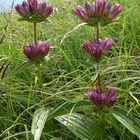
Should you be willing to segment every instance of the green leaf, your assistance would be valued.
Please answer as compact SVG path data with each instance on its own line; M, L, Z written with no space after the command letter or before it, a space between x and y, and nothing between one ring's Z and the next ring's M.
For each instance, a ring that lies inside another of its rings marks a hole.
M67 114L73 110L75 112L83 111L88 110L88 112L91 108L92 110L93 105L88 101L81 101L77 102L76 103L74 102L66 102L62 104L56 108L52 111L50 117L53 118L66 114Z
M94 138L93 131L94 133L94 121L90 119L83 115L77 113L73 113L71 114L65 115L58 117L56 117L56 120L60 122L60 123L64 125L77 137L83 140L93 140Z
M29 61L27 62L26 62L22 64L11 72L6 76L5 77L3 80L5 81L9 80L9 79L22 71L26 68L35 63L31 62L33 61Z
M139 139L140 137L140 120L136 118L130 114L126 113L128 112L120 108L114 108L112 111L113 116L122 124L131 132L137 136Z
M37 110L36 110L33 117L31 129L31 132L34 136L34 140L40 140L41 134L45 124L50 112L50 110L46 110L45 108L41 108Z
M62 140L62 138L52 138L49 140Z

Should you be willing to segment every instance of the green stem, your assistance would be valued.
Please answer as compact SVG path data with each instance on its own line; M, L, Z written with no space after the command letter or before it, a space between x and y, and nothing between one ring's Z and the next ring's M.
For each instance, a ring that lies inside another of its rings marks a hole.
M42 79L41 70L40 64L38 64L37 67L37 73L39 81L39 84L41 92L43 91L43 83ZM33 23L34 33L34 40L36 47L37 49L38 47L37 34L37 23ZM43 97L41 94L42 98L43 98Z
M97 62L96 71L98 75L97 76L97 84L100 88L102 94L102 87L101 82L100 69L100 65L98 61Z
M37 38L37 23L33 23L34 31L34 39L36 47L37 48L38 47Z
M99 72L97 77L98 85L100 88L101 90L101 85L100 76L100 72Z
M40 84L39 82L40 86L41 93L43 90L43 84L41 72L41 68L39 64L38 67L38 68L37 72Z
M99 34L100 28L100 24L98 22L96 29L97 27L97 39L99 39Z
M102 128L101 140L105 140L105 115L102 111L101 116L101 130Z

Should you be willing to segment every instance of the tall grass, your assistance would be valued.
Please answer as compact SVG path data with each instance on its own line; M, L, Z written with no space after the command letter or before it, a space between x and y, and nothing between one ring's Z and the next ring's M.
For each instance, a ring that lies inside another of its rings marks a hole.
M29 140L33 138L30 132L31 128L31 123L34 111L43 106L51 107L58 109L63 104L70 102L78 103L78 102L86 99L85 92L95 84L94 77L96 74L94 65L95 65L90 56L84 53L80 46L85 40L90 39L96 34L95 30L86 26L80 27L76 30L72 31L80 22L73 14L73 10L75 6L84 4L84 0L69 1L63 0L59 1L55 0L48 1L55 7L55 11L50 20L50 22L42 23L38 26L38 35L40 39L45 40L52 45L47 61L42 65L42 73L44 84L43 95L44 93L44 98L40 100L40 94L38 86L36 84L36 74L33 66L27 68L6 82L0 81L0 133L1 139L7 140L11 139L12 140ZM128 110L128 113L132 113L135 117L140 119L139 107L140 91L139 87L140 85L140 56L139 58L140 50L140 13L139 15L140 7L139 0L114 0L113 3L120 2L124 8L120 16L119 22L115 22L113 25L109 25L103 28L101 32L101 37L112 37L114 41L111 52L108 56L106 64L102 66L102 78L105 84L104 86L108 87L112 86L117 87L117 98L118 98L116 106L118 106ZM0 66L5 62L10 65L9 66L5 76L24 62L27 61L23 54L23 44L26 42L31 42L33 34L32 26L26 22L18 22L18 17L14 10L12 13L2 13L0 16L0 38L4 38L3 39L0 45ZM51 120L46 123L43 131L42 138L44 140L48 140L54 137L59 137L68 140L78 140L78 138L62 125L55 120ZM112 117L110 122L113 126L108 129L108 139L113 140L117 139L124 140L128 139L131 140L139 139L115 120ZM82 114L86 114L87 116L92 117L90 113L92 109L85 111L82 105L83 109ZM64 110L68 113L73 112L73 107ZM64 36L69 32L68 36Z

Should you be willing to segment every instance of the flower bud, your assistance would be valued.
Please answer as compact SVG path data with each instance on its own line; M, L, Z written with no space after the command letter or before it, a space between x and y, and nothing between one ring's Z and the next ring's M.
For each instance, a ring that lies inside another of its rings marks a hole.
M86 95L87 95L90 101L96 105L96 106L105 108L108 107L112 107L116 102L115 90L113 88L109 88L108 90L108 94L101 93L101 89L102 88L98 87L94 90L88 90Z
M111 38L107 38L103 40L102 40L95 38L94 38L93 42L87 41L84 42L82 46L83 49L92 56L96 59L98 59L96 60L100 59L103 54L109 51L112 46L112 39Z
M21 4L17 4L15 8L16 10L22 18L19 20L24 21L26 21L34 23L43 22L41 21L46 21L46 18L50 16L53 11L53 7L51 6L47 6L46 3L40 3L36 0L28 0L26 1L22 1L24 2L20 5Z
M80 6L76 7L74 11L75 15L77 15L80 19L82 21L93 27L97 26L99 22L101 26L104 26L114 21L117 16L121 11L122 10L122 6L120 4L116 4L112 9L111 11L112 1L113 0L110 0L107 4L105 0L94 0L93 4L90 4L87 0L85 3L85 10Z
M23 50L24 53L26 57L30 60L34 60L39 58L40 59L41 58L42 59L48 54L50 46L46 43L42 41L38 41L38 43L37 48L35 44L25 44Z

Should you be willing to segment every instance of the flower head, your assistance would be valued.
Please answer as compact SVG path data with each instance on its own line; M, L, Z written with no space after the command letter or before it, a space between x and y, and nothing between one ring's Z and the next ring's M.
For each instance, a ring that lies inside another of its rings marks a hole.
M112 7L112 0L109 0L109 1L107 4L105 0L94 0L93 4L91 4L87 1L86 0L85 7L85 11L81 6L77 6L74 10L74 12L80 19L81 20L89 25L94 27L97 26L97 25L99 22L101 26L103 26L110 23L114 21L114 20L117 16L122 10L122 6L119 4L117 4Z
M38 58L42 58L41 59L43 58L48 54L50 46L46 43L42 41L38 41L38 46L37 48L35 44L25 44L24 47L23 51L26 57L30 60L34 60Z
M107 38L103 40L102 40L95 38L94 39L92 42L88 41L85 41L82 46L83 49L92 56L96 58L94 59L98 59L96 60L100 59L103 54L109 51L109 50L112 46L112 39L111 38Z
M26 21L36 23L41 22L46 20L46 18L50 16L50 15L53 11L53 7L51 6L47 6L45 2L44 3L40 3L36 0L26 0L28 1L23 1L22 4L17 4L15 8L16 10L22 18L19 20L24 21Z
M113 88L109 88L108 90L108 94L106 94L102 93L100 87L98 87L94 90L88 90L86 95L88 96L89 100L97 106L100 107L112 107L116 102L115 89Z

